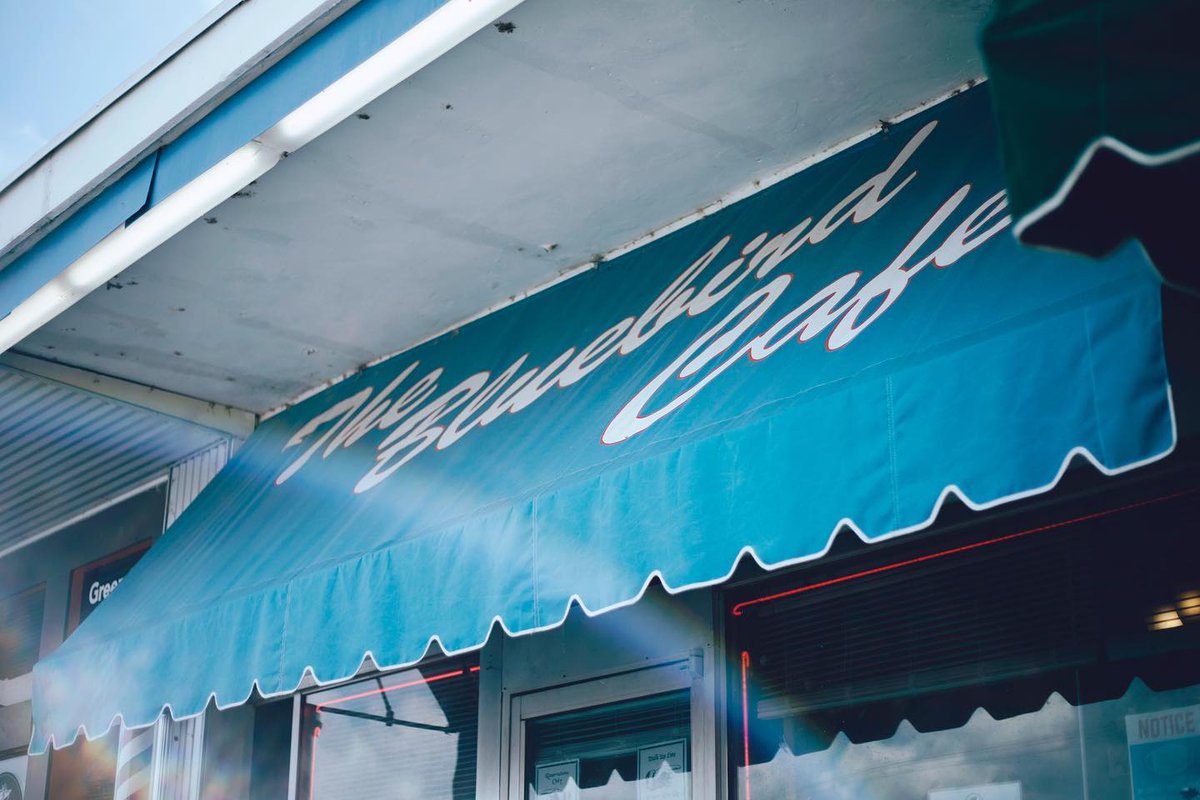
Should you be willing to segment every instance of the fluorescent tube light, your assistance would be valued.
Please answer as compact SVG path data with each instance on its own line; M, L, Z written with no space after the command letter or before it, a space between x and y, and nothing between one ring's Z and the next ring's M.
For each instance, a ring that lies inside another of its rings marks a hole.
M448 0L443 5L400 37L285 117L260 137L262 141L287 152L295 151L406 79L488 24L517 6L522 0Z
M71 292L60 278L56 278L38 289L17 307L7 316L0 320L0 353L7 350L27 335L50 321L74 301L71 297Z
M245 145L122 228L107 236L0 321L0 352L4 352L203 215L273 167L287 153L294 152L519 4L522 0L448 0L432 14L292 112L258 138Z
M76 261L63 273L71 285L86 292L104 284L121 271L270 169L281 157L280 152L256 142L250 142L151 208L129 225L104 239Z
M184 186L126 226L118 229L95 245L50 282L43 286L0 321L0 352L6 351L93 290L106 283L127 267L268 170L281 158L280 152L257 142L250 142Z

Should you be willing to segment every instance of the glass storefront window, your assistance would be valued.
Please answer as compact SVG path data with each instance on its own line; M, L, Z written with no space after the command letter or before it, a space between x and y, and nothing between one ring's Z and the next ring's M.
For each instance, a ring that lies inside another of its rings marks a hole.
M1193 800L1200 796L1200 685L1155 692L1136 678L1123 697L1114 700L1083 705L1079 709L1079 724L1084 746L1080 753L1085 791L1080 795L1088 800L1126 800L1132 796L1133 800Z
M468 800L475 797L478 712L478 666L472 663L446 662L385 675L307 695L304 699L308 784L301 796L316 800L353 797L387 797L402 800Z
M526 800L687 800L690 796L690 691L680 691L608 704L527 720L526 725Z
M0 618L3 622L3 628L0 634L0 680L16 678L31 671L38 658L42 631L45 600L45 585L41 584L31 589L0 599Z
M1040 711L1006 720L994 720L985 712L974 714L965 726L951 730L920 733L907 721L900 722L894 735L880 741L853 743L840 732L825 749L794 755L783 741L771 761L739 768L740 797L793 798L904 800L919 798L965 800L973 793L981 800L1017 800L1021 798L1083 798L1075 709L1056 695ZM798 720L793 737L804 738L803 723Z
M1194 493L1139 500L1112 498L1099 508L1048 507L985 521L953 538L876 548L858 548L791 576L772 577L729 593L728 630L735 659L729 673L730 796L742 798L849 800L1198 800L1200 791L1200 564L1195 557L1194 531L1200 530L1200 497Z
M854 743L842 732L820 750L805 752L803 723L782 740L770 761L737 767L738 797L897 800L969 800L1018 800L1034 798L1110 800L1191 800L1200 795L1200 686L1155 693L1136 680L1122 698L1075 707L1055 692L1040 710L997 721L985 709L977 709L963 727L922 733L903 720L892 735L883 740Z

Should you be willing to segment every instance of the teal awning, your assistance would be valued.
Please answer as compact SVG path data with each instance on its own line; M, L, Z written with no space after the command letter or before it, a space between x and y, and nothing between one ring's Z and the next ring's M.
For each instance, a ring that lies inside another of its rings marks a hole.
M927 526L951 492L978 508L1049 489L1077 455L1112 474L1160 458L1175 444L1162 341L1159 279L1136 249L1125 249L1103 271L1080 259L1025 250L1011 237L988 97L978 90L965 93L738 203L350 378L267 421L101 607L34 672L34 751L102 733L118 715L128 727L152 723L166 705L176 717L198 714L212 700L222 706L295 690L307 669L321 682L350 677L368 654L383 668L418 661L433 638L449 653L479 647L497 619L513 634L559 625L573 600L594 612L633 601L656 574L671 591L723 581L745 552L772 567L819 557L843 524L872 542Z

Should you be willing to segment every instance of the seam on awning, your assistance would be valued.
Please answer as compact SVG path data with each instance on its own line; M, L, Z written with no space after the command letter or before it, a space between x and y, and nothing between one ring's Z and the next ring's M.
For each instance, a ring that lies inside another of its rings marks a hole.
M901 518L899 485L896 450L896 431L893 392L893 380L891 374L885 379L887 424L888 432L888 447L890 471L892 522L892 528L899 527Z
M538 506L538 499L536 495L531 499L532 507L532 557L533 573L536 577L538 573L539 540L540 536ZM534 579L533 586L533 616L536 624L541 624L541 612L540 597L538 589L538 582Z
M1101 422L1101 416L1097 403L1098 391L1095 372L1095 348L1093 340L1092 321L1090 309L1084 308L1084 330L1087 338L1088 372L1092 387L1091 398L1092 411L1101 460L1107 462L1106 448L1104 442L1104 431Z

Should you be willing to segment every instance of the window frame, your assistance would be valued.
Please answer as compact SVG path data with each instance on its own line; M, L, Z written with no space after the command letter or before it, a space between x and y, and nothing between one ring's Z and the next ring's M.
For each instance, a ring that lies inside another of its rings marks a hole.
M16 601L41 593L41 606L39 624L34 634L35 638L34 660L28 671L21 673L14 673L7 677L0 677L0 682L4 682L5 691L13 694L6 699L5 706L30 700L32 696L32 681L33 667L42 657L46 649L45 644L47 592L47 581L42 581L0 597L0 605ZM0 676L2 676L8 665L0 663Z
M524 800L528 721L546 716L682 690L689 691L690 713L691 794L693 798L714 798L717 792L716 725L712 696L705 680L702 653L693 653L686 657L666 659L645 668L607 674L563 685L508 695L504 703L505 717L502 727L506 741L501 748L507 768L500 780L508 800Z
M1160 503L1200 503L1196 481L1182 474L1183 481L1158 479L1139 473L1138 478L1087 489L1093 481L1112 480L1075 472L1072 479L1083 482L1085 488L1058 487L1051 493L980 512L957 505L927 529L894 539L872 542L851 540L851 531L840 529L824 556L777 570L741 564L736 575L720 587L717 621L719 640L729 659L722 661L722 730L724 734L722 782L728 798L740 798L744 784L738 773L746 758L739 750L747 740L745 730L753 715L747 714L746 677L741 657L747 645L746 630L733 622L738 607L783 599L787 596L866 579L933 560L999 545L1030 535L1065 535L1059 529L1072 530L1076 524L1092 525L1096 520L1112 517L1106 524L1134 531L1148 523L1150 510ZM1177 652L1194 653L1196 625L1190 645L1163 641L1141 653L1118 659L1131 665ZM1070 701L1080 719L1092 705L1121 700L1125 695L1077 703ZM1047 666L1045 671L1072 670L1077 686L1081 673L1093 664ZM1040 669L1023 675L1015 673L994 682L1000 686L1043 674ZM1143 682L1153 692L1174 690L1153 688Z
M479 650L453 656L440 656L414 664L383 670L375 669L361 670L349 679L319 683L306 674L306 685L294 692L291 722L291 742L289 760L288 800L305 800L312 787L312 724L311 709L316 706L309 701L312 696L374 680L383 680L403 673L441 667L461 668L463 677L474 674L477 682L476 719L476 796L478 797L478 783L482 745L480 738L479 713L483 703L483 670Z

